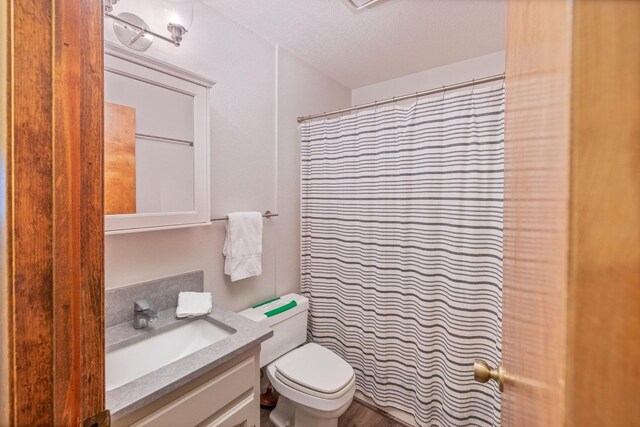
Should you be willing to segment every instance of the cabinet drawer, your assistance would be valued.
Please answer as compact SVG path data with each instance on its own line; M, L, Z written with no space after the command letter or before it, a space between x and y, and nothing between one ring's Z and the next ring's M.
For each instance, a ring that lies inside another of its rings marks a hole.
M251 393L224 413L213 420L205 423L206 427L257 427L255 421L255 413L259 411L254 406L255 397L253 393Z
M208 382L203 384L132 425L137 427L148 426L160 427L193 426L201 423L207 419L234 400L250 391L252 397L255 378L256 367L254 363L255 358L251 357L235 366Z

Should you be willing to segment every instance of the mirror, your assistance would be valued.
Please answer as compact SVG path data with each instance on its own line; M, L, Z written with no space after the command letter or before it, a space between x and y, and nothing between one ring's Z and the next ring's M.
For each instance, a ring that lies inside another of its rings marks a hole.
M193 142L193 97L185 94L131 77L105 71L105 214L121 214L186 211L194 209Z
M208 90L214 82L184 70L124 50L108 43L105 50L105 127L104 154L106 231L134 231L209 223L208 146Z

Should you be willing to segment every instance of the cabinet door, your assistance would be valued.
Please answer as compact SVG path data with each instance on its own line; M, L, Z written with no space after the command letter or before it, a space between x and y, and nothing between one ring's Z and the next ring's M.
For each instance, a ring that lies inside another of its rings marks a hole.
M104 95L108 113L115 109L128 111L130 118L120 115L106 114L105 129L105 200L106 204L105 230L106 234L113 234L210 224L209 159L209 90L215 82L185 70L131 52L113 44L106 44L104 64Z
M233 408L244 409L238 406L243 402L248 401L253 402L257 414L259 406L255 390L258 379L257 375L256 358L251 357L226 371L212 380L200 386L137 422L132 426L139 427L165 427L207 425L210 419L223 419L218 413L230 414ZM224 411L229 405L233 405L231 409ZM235 424L214 424L226 426ZM238 400L240 403L234 404Z

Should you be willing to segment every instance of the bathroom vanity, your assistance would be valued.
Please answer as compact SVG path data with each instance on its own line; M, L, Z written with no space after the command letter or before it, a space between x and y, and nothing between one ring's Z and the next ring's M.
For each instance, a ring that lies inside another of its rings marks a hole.
M270 329L213 304L212 314L191 319L176 319L175 304L179 290L201 290L201 271L186 274L107 291L106 370L106 401L114 426L204 426L245 427L259 426L260 344L273 335ZM158 309L158 320L145 329L134 329L130 320L120 322L133 307L133 299L141 298L149 294L149 305ZM162 295L158 295L158 289L163 289Z
M199 425L208 426L228 426L259 427L259 392L255 385L258 374L257 352L249 352L222 365L208 374L181 387L135 412L129 416L113 422L113 426L161 426Z

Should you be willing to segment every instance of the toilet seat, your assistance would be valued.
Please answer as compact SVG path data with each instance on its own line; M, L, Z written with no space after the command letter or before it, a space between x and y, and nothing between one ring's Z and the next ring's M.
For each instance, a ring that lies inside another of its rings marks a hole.
M353 379L355 375L352 367L339 356L326 348L314 343L310 343L296 349L281 357L275 362L276 374L283 382L300 391L322 398L337 398L346 392L347 386Z
M325 399L335 399L340 397L349 391L351 383L355 381L355 377L340 390L336 392L332 393L322 393L315 390L311 388L306 387L300 384L290 380L282 375L276 370L275 374L282 383L285 384L293 389L306 394L317 397Z
M355 390L355 375L351 366L332 351L314 343L309 343L284 355L267 366L267 374L275 389L290 400L309 407L324 411L334 411L352 400Z

